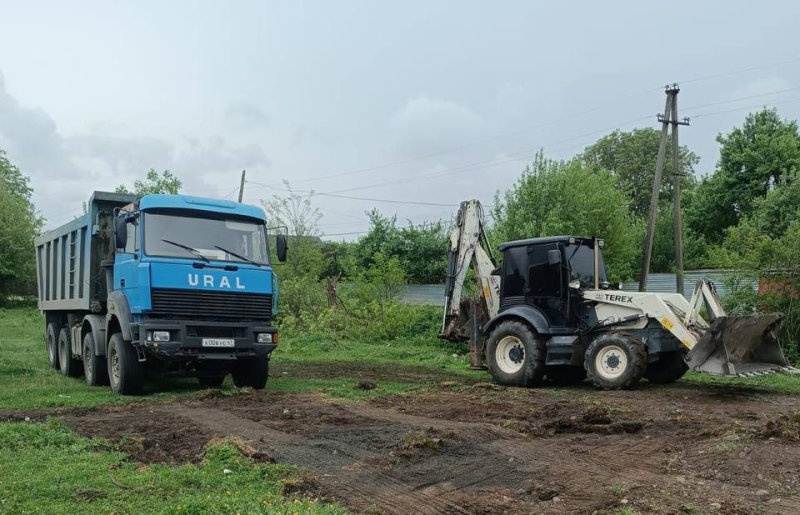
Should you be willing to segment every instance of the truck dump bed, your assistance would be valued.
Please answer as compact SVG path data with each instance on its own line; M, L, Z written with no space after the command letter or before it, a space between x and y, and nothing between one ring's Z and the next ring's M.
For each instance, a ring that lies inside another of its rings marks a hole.
M113 259L113 247L111 226L114 208L126 206L135 200L136 195L105 192L95 192L87 204L88 212L57 228L44 233L35 239L39 309L43 311L60 310L79 310L92 311L92 302L105 302L107 293L102 261Z

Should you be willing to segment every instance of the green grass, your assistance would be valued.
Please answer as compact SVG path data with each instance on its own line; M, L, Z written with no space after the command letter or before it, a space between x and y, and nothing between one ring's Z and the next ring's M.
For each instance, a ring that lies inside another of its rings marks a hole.
M291 498L283 495L284 482L296 480L302 475L301 471L285 465L256 463L242 455L235 444L229 441L210 446L200 464L175 466L161 465L144 466L127 460L127 456L109 443L80 437L53 419L43 424L0 423L0 513L46 513L50 514L95 513L137 514L142 513L287 513L334 514L346 513L338 505L326 505L304 498Z
M443 380L488 380L486 372L469 371L465 345L455 345L437 339L421 337L378 342L358 341L336 341L324 335L284 336L272 358L272 375L266 388L278 391L322 391L331 396L358 399L407 391L432 386ZM115 394L107 387L88 387L82 378L67 378L48 367L44 341L44 320L39 312L32 308L0 309L0 409L32 409L62 407L86 407L142 401L157 402L194 394L201 389L195 379L173 379L149 382L144 396L122 397ZM412 367L415 375L406 380L381 379L380 369L375 375L376 388L372 390L356 389L359 379L348 368L354 365L368 367L382 367L389 372L404 367ZM226 392L235 392L230 376L223 387Z
M777 373L768 375L749 378L733 378L713 376L711 375L688 372L682 381L710 384L729 387L760 388L786 393L800 393L800 375L793 374Z

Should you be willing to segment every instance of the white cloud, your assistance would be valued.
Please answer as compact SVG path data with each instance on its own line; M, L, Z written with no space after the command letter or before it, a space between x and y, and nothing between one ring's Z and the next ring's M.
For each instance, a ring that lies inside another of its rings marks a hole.
M448 100L434 99L423 95L409 99L401 110L391 119L399 144L404 151L415 154L445 150L450 147L464 144L476 138L479 134L483 125L482 118L467 107Z
M79 214L81 204L96 190L111 190L123 183L130 185L137 179L142 179L151 167L159 170L170 169L184 183L184 190L207 196L218 196L232 189L232 180L243 168L261 173L270 167L271 161L261 147L254 143L231 143L219 136L202 140L187 138L181 141L172 141L158 137L126 134L125 127L113 122L87 123L88 131L72 135L62 135L53 119L42 109L22 106L7 90L0 73L0 148L7 151L9 159L31 178L36 207L47 220L46 228L53 228Z

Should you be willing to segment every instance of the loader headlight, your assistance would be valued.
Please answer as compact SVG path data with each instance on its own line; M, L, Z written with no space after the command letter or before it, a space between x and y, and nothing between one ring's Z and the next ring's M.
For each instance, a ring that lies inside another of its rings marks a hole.
M169 342L170 340L170 332L168 331L153 331L152 336L153 334L153 340L157 342Z
M257 342L260 343L271 343L273 342L272 333L258 333L257 338Z

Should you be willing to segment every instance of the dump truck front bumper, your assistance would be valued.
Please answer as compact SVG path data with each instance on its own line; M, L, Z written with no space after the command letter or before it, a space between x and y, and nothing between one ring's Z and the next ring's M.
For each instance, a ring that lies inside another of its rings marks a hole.
M278 346L278 329L271 325L256 323L234 323L158 320L138 324L138 339L134 341L134 346L146 353L161 359L172 360L215 360L232 361L240 359L256 357L268 357Z

